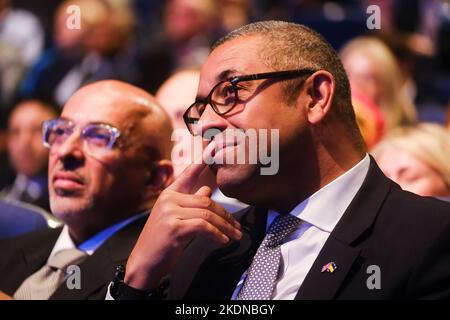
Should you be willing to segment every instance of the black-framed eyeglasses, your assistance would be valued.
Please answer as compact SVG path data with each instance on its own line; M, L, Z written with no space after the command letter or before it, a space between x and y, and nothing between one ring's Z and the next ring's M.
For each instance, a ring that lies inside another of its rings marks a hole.
M184 121L188 129L192 135L197 135L195 126L200 119L208 104L209 104L216 113L222 116L228 113L240 102L247 100L255 92L251 92L244 87L238 86L239 82L269 79L281 79L286 80L308 75L310 75L316 71L312 69L298 69L296 70L291 70L254 74L248 75L236 76L220 82L214 86L206 98L197 98L195 102L186 110L183 116Z
M107 124L99 123L89 123L80 129L80 136L83 141L84 147L87 152L94 157L98 157L102 156L114 147L115 144L120 135L120 131L118 129ZM76 124L69 120L58 118L43 122L43 142L44 146L50 149L52 148L61 146L76 130Z

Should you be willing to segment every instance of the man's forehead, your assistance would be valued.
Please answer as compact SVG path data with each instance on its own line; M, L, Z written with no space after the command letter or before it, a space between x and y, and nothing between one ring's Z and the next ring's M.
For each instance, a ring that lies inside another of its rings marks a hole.
M62 111L61 117L81 123L92 123L90 122L99 123L108 123L115 126L119 125L132 115L132 104L118 94L117 96L104 94L91 94L84 96L74 97L67 102Z
M216 48L208 57L201 71L200 82L200 86L206 82L210 84L216 82L224 80L237 75L247 74L253 72L259 72L259 69L265 67L258 54L261 47L261 38L257 36L243 36L238 38L228 41Z

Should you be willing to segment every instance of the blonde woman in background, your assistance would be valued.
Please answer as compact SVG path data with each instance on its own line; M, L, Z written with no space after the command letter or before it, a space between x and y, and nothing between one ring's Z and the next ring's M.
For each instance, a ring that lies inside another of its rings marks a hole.
M399 126L410 125L416 123L417 115L415 108L411 100L402 88L401 72L393 55L390 50L381 40L371 37L357 37L346 44L342 49L340 53L341 58L351 83L358 86L359 90L379 107L384 115L386 122L385 132Z
M379 166L387 176L399 184L404 189L423 196L432 196L450 199L450 132L440 125L428 123L423 123L416 126L399 128L395 129L376 146L371 153L375 158Z

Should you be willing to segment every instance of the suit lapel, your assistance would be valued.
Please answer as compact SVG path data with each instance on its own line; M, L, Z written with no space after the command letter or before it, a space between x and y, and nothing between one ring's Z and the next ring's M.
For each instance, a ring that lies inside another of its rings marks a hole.
M46 262L60 233L61 233L62 227L60 227L49 231L41 237L38 237L36 241L31 241L27 242L31 245L25 247L22 249L24 260L25 265L27 269L31 274L35 272L43 266Z
M295 298L298 299L333 299L344 282L352 267L360 256L361 251L357 246L358 240L362 238L373 224L380 209L391 187L391 182L382 173L372 157L368 173L361 187L326 242L301 286ZM322 267L330 262L334 262L338 268L333 272L322 272Z
M295 298L296 299L320 300L333 298L349 272L353 264L360 254L360 249L354 248L351 247L330 236L310 270ZM334 262L338 268L332 273L326 272L322 272L322 267L331 262Z
M48 257L61 230L61 228L55 229L48 229L23 236L22 237L13 239L18 249L12 250L12 254L8 255L8 260L2 268L2 272L6 275L1 280L1 290L2 290L11 295L13 294L25 279L38 270L45 264Z
M125 263L143 227L148 216L146 215L122 229L115 234L96 250L94 254L86 259L80 264L81 280L81 289L69 289L64 282L51 297L52 300L73 300L96 299L104 299L106 292L106 286L112 280L114 276L116 266Z

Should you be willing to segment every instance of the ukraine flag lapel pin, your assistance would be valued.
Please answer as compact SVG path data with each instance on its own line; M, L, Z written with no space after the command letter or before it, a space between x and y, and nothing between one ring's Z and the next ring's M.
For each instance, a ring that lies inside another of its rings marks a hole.
M331 273L335 272L337 268L337 266L335 262L330 262L326 264L322 267L321 272L322 273L326 272Z

